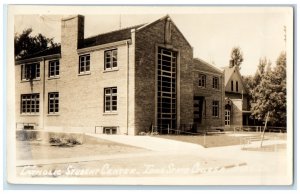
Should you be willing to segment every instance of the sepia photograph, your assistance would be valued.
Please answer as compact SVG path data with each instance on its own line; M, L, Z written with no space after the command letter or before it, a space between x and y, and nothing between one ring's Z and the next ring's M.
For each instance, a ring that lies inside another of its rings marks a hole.
M6 155L7 175L9 184L34 184L115 185L248 185L292 185L294 174L293 78L294 60L294 6L276 6L142 6L8 5L6 82L7 86Z

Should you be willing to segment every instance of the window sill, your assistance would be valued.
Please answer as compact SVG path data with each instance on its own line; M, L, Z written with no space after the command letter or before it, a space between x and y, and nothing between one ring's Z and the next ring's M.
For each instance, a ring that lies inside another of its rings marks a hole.
M47 114L47 116L60 116L60 114L58 113L54 113L50 114Z
M81 72L83 73L79 73L78 76L82 76L89 75L92 73L90 72Z
M30 80L21 80L21 83L26 82L30 82ZM38 79L34 79L31 81L40 81L42 79L39 78Z
M57 76L51 76L53 77L48 77L48 80L59 79L61 77Z
M110 72L119 71L119 68L113 68L111 69L106 69L102 72L105 73Z
M31 114L21 113L21 116L40 116L40 114Z
M104 112L103 115L118 115L118 112Z

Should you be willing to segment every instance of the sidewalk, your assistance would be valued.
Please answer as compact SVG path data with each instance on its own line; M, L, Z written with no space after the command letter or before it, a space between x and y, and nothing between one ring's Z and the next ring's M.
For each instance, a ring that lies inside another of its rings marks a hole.
M148 136L138 136L116 135L94 134L85 134L88 136L99 138L123 144L139 147L158 152L164 152L181 153L181 152L185 153L189 152L190 153L198 152L205 149L203 146L196 144L191 143L172 140Z

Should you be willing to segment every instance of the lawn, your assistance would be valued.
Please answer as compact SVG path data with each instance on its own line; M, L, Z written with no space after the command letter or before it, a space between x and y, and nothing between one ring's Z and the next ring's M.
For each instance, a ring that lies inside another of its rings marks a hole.
M112 142L105 140L98 139L97 142L91 142L85 143L81 145L76 145L72 147L65 147L53 146L47 143L40 141L16 141L17 160L45 159L68 158L85 156L106 155L118 154L131 153L145 152L146 150L144 149L122 144L117 144L119 143Z
M241 134L217 134L202 136L204 135L164 135L156 136L162 138L163 138L180 141L192 143L201 145L208 148L211 147L229 146L234 145L239 145L243 142L243 138L246 136L260 136L260 133L243 133ZM286 139L286 134L272 133L266 133L265 135L265 139Z

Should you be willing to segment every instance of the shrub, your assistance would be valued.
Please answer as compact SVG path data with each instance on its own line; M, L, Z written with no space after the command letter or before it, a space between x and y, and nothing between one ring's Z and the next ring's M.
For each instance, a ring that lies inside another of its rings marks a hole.
M146 135L151 136L159 135L159 132L156 131L152 132L147 132L147 133L143 131L139 133L139 135L144 136Z
M82 144L80 140L79 141L79 137L70 135L69 136L64 134L53 134L55 135L50 135L49 138L49 143L55 146L66 147L68 147L76 145L80 145Z

